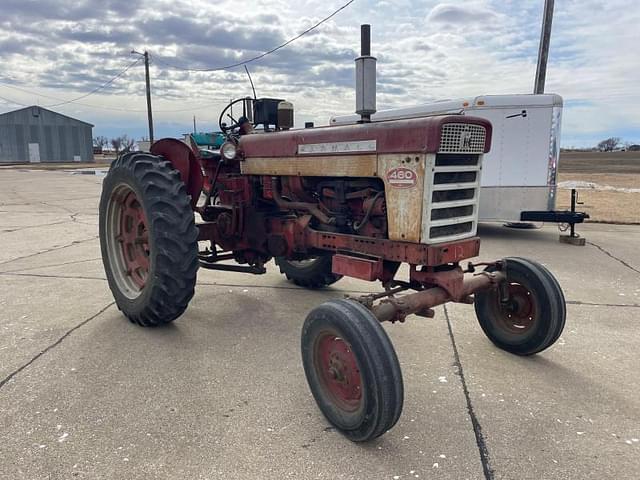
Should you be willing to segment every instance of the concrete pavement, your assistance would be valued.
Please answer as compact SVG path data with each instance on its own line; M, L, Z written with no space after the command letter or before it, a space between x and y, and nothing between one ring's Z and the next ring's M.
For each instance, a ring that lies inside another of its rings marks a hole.
M590 224L579 229L589 243L585 248L559 244L555 226L533 231L516 231L497 226L481 227L483 260L515 254L543 261L558 277L569 303L566 332L555 346L534 358L518 358L496 349L481 333L471 306L454 305L438 309L435 320L412 317L403 325L385 325L398 351L405 378L404 414L394 429L370 444L354 445L328 426L308 391L300 361L299 334L306 313L322 301L356 291L371 291L372 285L347 278L326 291L306 291L287 283L272 265L263 277L200 270L196 295L185 315L165 329L143 329L128 323L113 304L101 265L97 235L97 206L102 178L57 171L0 169L0 479L125 478L129 479L298 478L376 478L512 479L637 478L640 467L640 338L637 327L640 310L640 227Z

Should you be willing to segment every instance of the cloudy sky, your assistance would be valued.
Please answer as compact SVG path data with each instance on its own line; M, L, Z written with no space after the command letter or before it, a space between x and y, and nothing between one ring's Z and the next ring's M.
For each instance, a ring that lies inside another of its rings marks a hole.
M255 56L291 38L340 7L347 0L303 1L257 0L0 0L0 113L25 105L40 104L95 124L94 135L114 136L125 133L138 138L147 133L143 65L136 65L102 91L61 106L52 106L90 93L137 59L128 52L150 50L153 62L151 70L156 136L176 136L191 129L194 114L200 130L214 129L220 109L231 98L252 93L243 68L219 72L187 72L170 66L198 69L221 66ZM311 120L325 125L331 115L354 111L353 61L359 50L359 24L372 24L372 53L378 57L378 109L391 108L442 99L488 94L529 93L533 87L543 0L475 0L471 1L403 0L358 0L316 30L276 53L249 65L258 95L284 98L295 103L297 124ZM556 0L546 91L564 96L563 146L589 146L611 135L640 144L640 3L636 0Z

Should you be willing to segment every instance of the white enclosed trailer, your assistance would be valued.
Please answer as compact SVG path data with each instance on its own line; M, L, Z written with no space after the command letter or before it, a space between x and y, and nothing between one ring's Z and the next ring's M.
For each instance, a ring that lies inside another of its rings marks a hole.
M517 94L511 95L488 95L456 100L450 100L376 112L371 118L372 122L446 114L471 115L487 119L494 125L490 152L484 156L482 169L479 214L479 221L505 221L509 222L544 221L579 223L584 220L584 215L555 211L558 161L559 157L562 108L562 97L554 94ZM361 119L359 115L332 116L330 125L339 125L355 123Z

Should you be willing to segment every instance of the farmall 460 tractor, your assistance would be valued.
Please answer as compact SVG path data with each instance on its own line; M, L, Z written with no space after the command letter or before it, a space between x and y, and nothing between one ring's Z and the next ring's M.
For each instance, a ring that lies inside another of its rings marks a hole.
M104 180L100 208L100 238L105 271L118 307L131 321L143 326L158 326L172 321L183 313L193 295L198 268L261 274L273 257L287 278L305 287L324 287L346 276L383 283L384 291L360 297L328 301L312 310L303 323L301 347L304 370L315 400L328 421L354 442L370 440L389 430L398 421L403 405L403 384L398 358L381 322L402 322L411 314L432 318L433 307L449 302L472 303L483 331L497 347L519 355L531 355L546 349L558 339L565 324L565 301L559 284L543 265L521 258L506 258L483 264L480 272L469 262L463 270L460 262L478 255L480 242L476 235L482 156L490 149L491 125L486 120L460 115L451 115L370 123L366 120L375 110L375 59L369 55L369 29L364 26L362 54L356 61L357 109L364 121L356 125L292 130L292 104L273 99L238 99L244 106L245 117L226 126L222 121L231 104L222 112L219 123L227 138L218 155L201 155L197 148L170 138L153 143L150 153L128 153L116 159ZM399 266L408 264L408 276L399 279ZM199 251L199 243L208 242L209 248Z

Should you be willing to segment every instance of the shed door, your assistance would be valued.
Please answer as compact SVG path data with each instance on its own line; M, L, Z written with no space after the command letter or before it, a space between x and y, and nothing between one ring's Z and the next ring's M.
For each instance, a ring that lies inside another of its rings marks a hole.
M32 163L40 163L39 143L29 143L28 146L29 157L29 161Z

